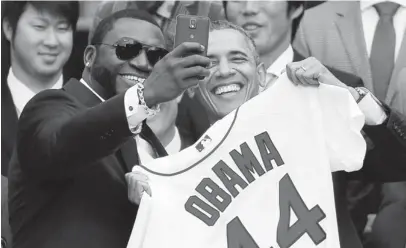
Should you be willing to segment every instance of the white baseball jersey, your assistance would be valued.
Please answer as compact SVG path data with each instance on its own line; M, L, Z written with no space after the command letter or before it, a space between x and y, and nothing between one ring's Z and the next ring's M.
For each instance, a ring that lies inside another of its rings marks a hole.
M367 146L360 132L364 122L364 117L349 93L346 89L325 85L318 87L294 86L284 73L273 86L214 124L194 145L174 155L157 159L146 165L133 167L148 175L152 196L144 194L134 228L128 246L130 248L277 248L340 247L338 233L331 171L341 170L350 171L361 169Z

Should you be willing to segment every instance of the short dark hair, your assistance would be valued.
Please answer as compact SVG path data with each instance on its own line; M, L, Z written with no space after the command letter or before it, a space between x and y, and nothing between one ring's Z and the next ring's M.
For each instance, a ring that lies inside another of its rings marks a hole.
M2 1L2 23L6 18L10 25L13 31L13 37L14 37L17 25L20 18L26 9L28 4L32 6L39 11L45 11L66 18L73 31L75 32L77 23L79 16L79 1Z
M116 21L122 18L130 18L134 19L143 20L157 26L160 30L161 28L151 15L147 12L142 10L132 9L125 9L116 12L101 20L100 22L95 29L94 33L90 40L90 45L94 45L102 42L105 36L113 27Z
M303 11L305 7L305 1L288 1L290 0L287 1L288 5L287 14L291 13L290 12L295 10L301 6L303 6ZM291 41L295 40L294 39L301 20L303 16L303 15L304 10L298 17L293 20L292 25L292 32ZM227 14L227 7L228 1L222 1L223 5L225 18L228 19Z
M210 31L217 30L222 30L229 29L234 30L242 34L246 40L251 50L256 64L260 64L260 60L258 52L256 50L256 46L255 42L251 36L242 28L228 21L224 20L215 20L217 21L212 21L210 27Z

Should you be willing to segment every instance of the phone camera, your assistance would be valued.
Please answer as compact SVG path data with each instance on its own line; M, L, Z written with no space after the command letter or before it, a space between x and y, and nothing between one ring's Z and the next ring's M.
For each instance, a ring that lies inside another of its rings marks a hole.
M196 29L196 19L192 19L191 18L189 27L192 29Z

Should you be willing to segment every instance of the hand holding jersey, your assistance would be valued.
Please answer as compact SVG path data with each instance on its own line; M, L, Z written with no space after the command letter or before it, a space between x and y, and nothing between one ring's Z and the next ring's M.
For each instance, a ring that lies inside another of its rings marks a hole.
M134 169L147 175L153 196L141 200L140 208L147 211L138 215L128 247L231 247L315 247L339 247L338 235L331 172L339 170L351 171L359 169L362 165L366 147L365 142L360 132L363 125L363 116L347 90L327 85L317 87L295 87L283 73L273 86L214 124L201 138L210 137L212 141L203 149L199 149L201 141L179 153L155 160L144 166L138 166ZM296 218L292 218L293 212Z
M308 87L294 86L284 73L272 87L251 100L259 91L258 84L264 83L265 75L264 65L259 62L254 43L241 28L225 23L214 25L209 37L208 56L211 60L210 75L204 82L200 82L197 95L206 104L206 108L215 123L196 144L175 155L155 160L143 166L136 166L134 170L147 176L140 188L147 187L154 192L152 198L145 194L141 201L138 215L128 247L230 247L283 247L339 247L331 171L343 170L350 171L359 169L362 165L366 147L360 131L364 123L363 116L347 90L325 85L318 87ZM296 219L291 218L294 212Z
M322 83L336 86L344 88L349 90L354 99L357 101L360 97L357 91L353 88L348 86L339 80L319 61L315 57L310 57L301 61L289 63L286 67L286 71L289 78L293 83L297 85L299 84L313 86L318 86Z

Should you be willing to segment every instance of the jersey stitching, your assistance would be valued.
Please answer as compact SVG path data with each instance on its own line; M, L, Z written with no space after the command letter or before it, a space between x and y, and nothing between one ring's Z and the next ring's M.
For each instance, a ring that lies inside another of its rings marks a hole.
M234 118L228 130L220 142L205 156L195 163L188 167L184 169L177 172L171 173L162 173L153 171L149 169L142 165L140 165L138 166L151 173L160 176L173 176L178 175L187 171L191 169L199 164L214 152L218 149L218 148L225 140L228 136L231 131L233 126L234 126L238 114L239 108L237 108Z

